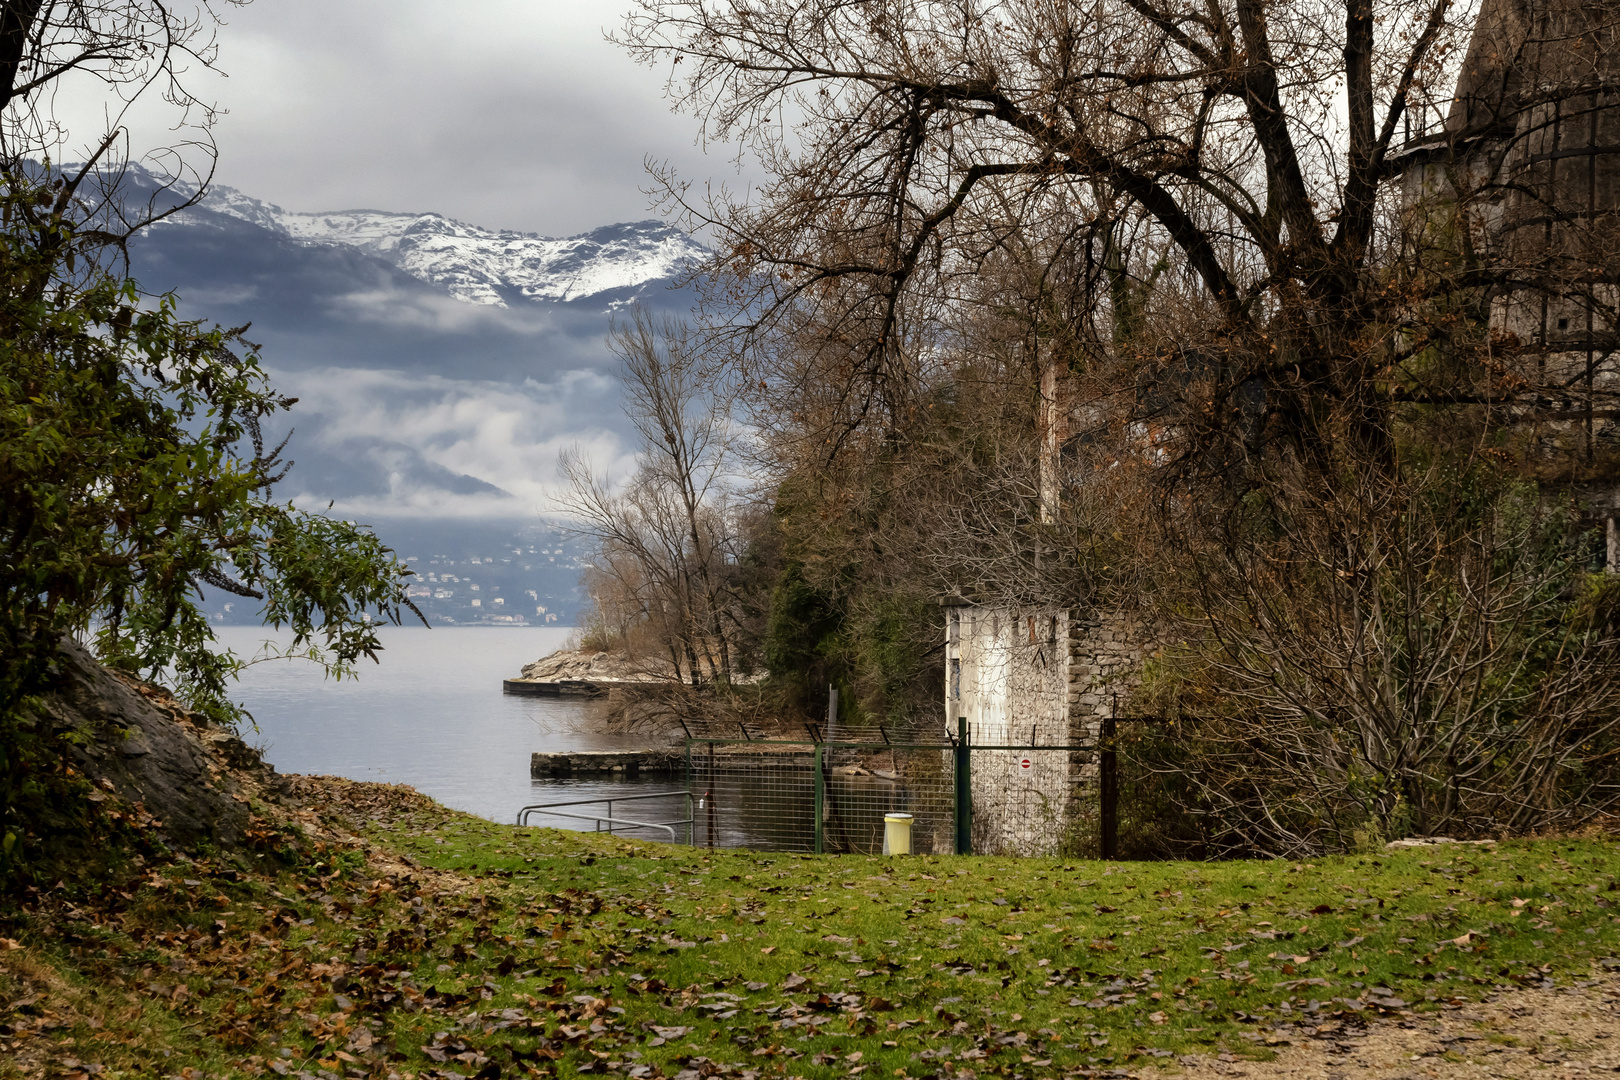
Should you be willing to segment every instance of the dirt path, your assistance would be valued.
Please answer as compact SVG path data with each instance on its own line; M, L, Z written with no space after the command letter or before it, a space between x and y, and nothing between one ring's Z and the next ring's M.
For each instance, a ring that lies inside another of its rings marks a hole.
M1290 1033L1281 1024L1275 1037L1292 1039L1292 1045L1277 1046L1277 1060L1262 1063L1225 1056L1190 1055L1181 1059L1180 1078L1245 1077L1249 1080L1350 1080L1367 1076L1384 1080L1471 1080L1487 1078L1559 1078L1620 1071L1620 979L1609 976L1574 988L1514 990L1481 1004L1465 1006L1439 1015L1416 1015L1375 1023L1364 1031L1314 1039L1303 1024ZM1167 1075L1145 1068L1140 1073L1145 1078Z

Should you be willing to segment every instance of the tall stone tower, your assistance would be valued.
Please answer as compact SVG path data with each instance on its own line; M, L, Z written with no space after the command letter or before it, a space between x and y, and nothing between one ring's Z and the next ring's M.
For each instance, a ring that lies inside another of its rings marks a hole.
M1620 459L1620 220L1620 6L1609 0L1484 0L1443 131L1408 148L1404 178L1408 207L1426 200L1460 210L1471 255L1489 279L1490 321L1501 365L1542 389L1518 418L1526 427L1543 475L1566 480L1609 517L1620 504L1615 468Z

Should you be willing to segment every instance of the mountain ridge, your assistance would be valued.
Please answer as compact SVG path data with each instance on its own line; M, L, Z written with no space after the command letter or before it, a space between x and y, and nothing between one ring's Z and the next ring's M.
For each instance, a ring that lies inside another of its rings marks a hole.
M434 212L403 212L363 209L332 211L291 211L228 186L212 186L196 209L238 219L302 244L351 246L469 304L502 307L526 303L564 303L676 280L707 254L707 249L683 231L655 219L611 224L573 236L559 237L480 226ZM196 222L184 213L173 220L177 226Z
M292 433L285 457L298 463L277 496L370 525L399 553L437 560L431 594L414 598L437 624L570 622L580 602L580 551L548 520L567 481L556 472L559 453L577 447L614 476L633 469L633 433L624 415L617 357L607 343L613 322L631 302L679 317L697 300L683 272L703 248L681 232L656 222L620 223L562 239L468 225L442 214L360 210L295 213L222 184L201 202L138 234L129 246L130 274L152 293L174 293L182 316L227 326L250 324L267 374L298 406L271 419L265 433L273 441ZM148 174L131 177L131 196L158 208L187 194ZM209 611L221 623L255 622L254 607L224 595Z

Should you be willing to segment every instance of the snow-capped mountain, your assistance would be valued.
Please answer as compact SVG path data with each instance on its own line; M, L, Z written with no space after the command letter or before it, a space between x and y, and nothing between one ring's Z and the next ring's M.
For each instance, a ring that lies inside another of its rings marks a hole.
M227 326L248 325L272 384L298 403L270 420L271 443L293 431L285 455L297 465L277 489L277 497L367 523L401 554L474 556L517 573L520 533L557 508L559 453L581 451L611 477L633 472L634 434L623 412L619 360L608 345L610 328L632 301L659 315L685 317L698 299L680 275L704 250L679 231L656 222L611 225L566 240L476 228L439 215L375 212L295 213L231 188L215 187L203 202L137 234L129 248L131 274L149 293L174 293L182 316ZM579 569L556 554L523 566L525 581L489 578L482 593L457 587L453 598L432 597L432 618L477 619L479 611L523 614L531 623L575 610ZM130 180L130 198L159 205L177 192L145 173ZM253 614L253 604L214 613L225 622Z
M335 244L356 248L390 264L417 279L446 290L458 300L479 305L507 306L515 302L567 302L656 282L668 283L706 253L704 248L684 232L657 220L610 225L574 237L554 238L507 230L490 230L432 213L415 214L380 211L293 212L221 185L210 190L202 207L306 244Z

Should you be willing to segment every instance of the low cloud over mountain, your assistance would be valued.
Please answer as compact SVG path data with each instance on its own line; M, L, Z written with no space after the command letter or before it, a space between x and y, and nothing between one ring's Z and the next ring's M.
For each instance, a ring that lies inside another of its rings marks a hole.
M703 249L688 236L657 221L612 225L564 239L482 228L435 215L367 211L294 213L230 188L218 188L202 203L141 233L131 247L132 272L148 292L174 291L184 315L234 326L246 323L277 388L300 399L285 423L295 431L285 454L297 463L277 494L373 525L397 550L450 548L452 536L463 561L527 548L557 486L557 452L576 444L606 470L621 475L631 467L616 361L605 345L612 318L632 303L686 312L693 297L676 282ZM570 618L577 595L577 557L527 564L537 579L505 584L533 601L528 618ZM492 618L486 605L438 615L464 621ZM441 606L472 602L458 593L433 602Z
M299 464L283 487L302 501L363 515L526 518L544 509L554 485L557 450L581 442L603 465L624 464L624 433L614 361L604 342L613 315L633 302L685 311L692 298L674 282L704 250L684 233L656 221L611 225L563 240L482 228L434 215L369 211L294 213L230 188L220 188L200 204L146 231L132 247L134 274L148 290L175 290L187 315L234 325L248 322L278 387L301 398L290 419L297 431L288 452Z

